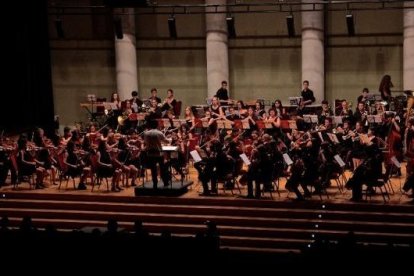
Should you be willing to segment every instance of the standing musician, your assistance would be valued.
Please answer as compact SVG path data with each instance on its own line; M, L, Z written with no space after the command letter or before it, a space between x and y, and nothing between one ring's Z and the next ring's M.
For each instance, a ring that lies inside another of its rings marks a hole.
M363 88L362 92L360 96L359 95L357 99L357 103L358 103L362 102L365 106L366 105L369 99L369 89L367 88Z
M221 83L221 87L216 93L215 97L217 97L219 101L229 101L228 91L227 88L228 84L227 81L223 80Z
M162 153L162 142L168 143L169 141L162 132L157 129L157 121L152 120L148 122L149 131L148 129L144 134L144 148L146 152L148 161L148 165L151 170L151 174L153 183L153 188L157 189L158 180L157 173L157 164L159 165L160 169L161 178L164 184L164 186L168 186L170 181L168 172L166 164L164 163L164 159Z
M391 101L391 89L393 86L393 82L392 84L390 75L384 75L381 80L379 87L379 91L383 100L389 102Z
M301 91L301 95L303 102L304 105L309 105L316 101L315 100L315 99L313 91L310 89L309 88L309 82L308 80L304 80L303 83L303 90Z

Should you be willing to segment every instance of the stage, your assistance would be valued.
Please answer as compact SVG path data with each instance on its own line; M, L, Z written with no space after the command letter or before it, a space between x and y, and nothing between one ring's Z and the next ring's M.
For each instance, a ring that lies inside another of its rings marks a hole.
M166 186L165 187L163 183L161 180L158 184L156 190L153 186L153 185L152 181L147 181L142 184L134 189L135 196L144 196L142 195L151 196L180 196L186 193L187 193L188 189L193 183L193 181L188 181L186 180L182 182L180 181L172 181L172 185Z

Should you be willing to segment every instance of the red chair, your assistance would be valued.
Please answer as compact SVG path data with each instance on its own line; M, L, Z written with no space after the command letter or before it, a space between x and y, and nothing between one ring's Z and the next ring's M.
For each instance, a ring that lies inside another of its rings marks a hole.
M174 114L177 118L178 117L181 115L182 101L177 101L175 106L174 107Z

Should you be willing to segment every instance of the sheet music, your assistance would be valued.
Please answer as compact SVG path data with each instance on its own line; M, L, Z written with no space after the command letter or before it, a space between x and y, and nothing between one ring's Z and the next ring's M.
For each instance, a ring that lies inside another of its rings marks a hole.
M390 159L394 165L398 168L401 168L401 163L397 160L395 156L392 156L394 157L390 157L392 158Z
M242 160L244 163L244 165L245 163L248 167L251 163L246 154L244 153L239 155Z
M293 164L293 162L289 155L286 153L284 153L283 156L285 162L288 166L292 164Z
M345 167L346 164L344 162L341 157L337 154L334 156L334 158L341 168Z
M176 151L178 150L178 146L162 146L162 150L165 151Z
M196 151L198 150L194 150L190 152L191 157L194 159L194 163L196 163L202 161L202 159L198 152Z

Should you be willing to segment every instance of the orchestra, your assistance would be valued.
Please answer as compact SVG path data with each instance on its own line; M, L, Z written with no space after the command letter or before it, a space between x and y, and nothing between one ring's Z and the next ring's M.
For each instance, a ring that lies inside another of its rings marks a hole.
M361 201L362 186L373 181L369 172L382 173L383 166L386 175L402 176L400 168L396 168L395 161L407 163L407 179L404 186L405 193L413 188L412 182L414 162L414 121L410 117L412 105L405 113L389 111L384 106L389 106L390 92L385 87L383 95L387 102L380 101L372 102L367 88L358 98L355 113L350 110L349 103L344 99L333 113L326 100L322 101L321 108L316 111L305 107L314 101L313 93L308 87L309 83L305 81L301 101L294 112L287 112L278 99L266 107L261 99L246 104L242 101L228 102L224 107L219 100L229 100L224 86L211 100L211 105L205 107L202 114L195 114L190 106L186 107L182 121L178 118L174 108L177 101L172 89L168 89L166 99L162 102L157 96L157 89L152 89L148 106L138 98L138 93L133 91L129 100L121 101L115 92L110 100L118 106L120 111L117 126L105 125L98 129L93 122L86 133L66 126L57 144L46 138L42 129L36 128L30 139L24 134L12 144L1 136L0 145L0 185L4 185L10 170L13 182L20 182L25 176L36 175L35 188L44 188L44 180L47 175L51 175L51 183L62 177L80 178L77 189L86 189L87 178L94 174L99 178L111 178L111 192L118 192L131 186L137 186L146 169L150 169L154 188L158 187L158 165L161 178L165 186L171 185L171 173L176 173L184 182L190 157L189 151L197 150L202 160L193 164L203 188L202 195L217 195L219 182L223 182L227 188L233 188L237 181L247 185L247 198L261 198L263 191L271 191L275 180L281 177L287 177L286 190L295 194L299 201L326 192L333 176L341 171L337 156L342 160L352 175L345 186L352 190L352 200ZM174 155L163 152L161 144L174 146L177 150ZM250 162L246 164L241 157L244 153ZM293 162L288 164L284 158L285 153ZM371 120L375 114L380 120ZM315 121L309 120L309 116L315 116Z

